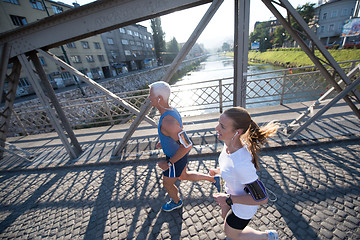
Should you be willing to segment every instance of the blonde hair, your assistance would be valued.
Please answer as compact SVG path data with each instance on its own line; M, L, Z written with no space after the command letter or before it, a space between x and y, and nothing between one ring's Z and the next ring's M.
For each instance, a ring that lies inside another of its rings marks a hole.
M272 136L276 133L279 126L278 123L272 122L269 123L264 126L260 127L252 120L250 115L247 110L241 107L233 107L225 110L224 113L225 115L233 120L233 124L234 130L238 129L242 129L242 133L240 137L248 147L253 157L252 162L257 170L260 169L258 157L258 153L261 147L267 140L267 138Z

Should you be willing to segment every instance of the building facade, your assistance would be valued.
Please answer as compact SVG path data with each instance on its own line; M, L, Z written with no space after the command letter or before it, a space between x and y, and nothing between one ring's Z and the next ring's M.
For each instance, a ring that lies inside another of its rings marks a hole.
M152 35L148 32L146 27L138 24L131 25L121 28L101 34L101 35L112 71L112 75L116 75L130 71L140 70L150 68L156 65L156 60Z
M80 71L93 79L99 79L110 76L110 68L102 40L100 34L80 41L70 43L56 48L50 49L49 51ZM2 14L0 14L0 32L5 32L56 14L61 13L74 7L63 3L47 0L42 1L36 0L0 0ZM51 83L54 88L59 88L75 84L76 80L71 74L55 64L54 62L50 61L39 55L40 61ZM19 84L17 91L17 96L21 96L31 94L34 92L28 81L28 76L21 73Z
M321 42L326 46L337 45L341 45L342 41L341 35L345 21L353 17L354 12L356 4L356 0L332 0L324 2L324 1L318 3L322 3L315 9L315 15L316 19L317 27L316 33Z
M132 25L123 28L87 38L58 47L50 49L49 51L81 72L94 80L116 76L124 72L148 68L153 66L155 61L154 46L152 35L148 32L146 27L139 25ZM73 6L60 2L48 0L0 0L0 32L5 32L56 14L63 12L80 5L76 4ZM39 55L40 61L54 89L76 84L79 81L69 72L50 61ZM28 76L21 72L19 84L17 91L17 96L22 96L35 93L28 81Z

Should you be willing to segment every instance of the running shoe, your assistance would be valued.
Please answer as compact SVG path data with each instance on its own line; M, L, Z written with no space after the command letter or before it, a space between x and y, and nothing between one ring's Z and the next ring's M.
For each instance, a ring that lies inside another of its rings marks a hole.
M217 175L213 178L215 179L215 183L212 184L214 184L216 188L219 193L222 192L222 179L220 175Z
M171 200L162 206L162 209L167 212L169 212L182 207L183 203L181 199L180 199L178 203L175 203L171 198Z
M268 240L279 240L278 233L274 230L266 230L267 236L268 236Z

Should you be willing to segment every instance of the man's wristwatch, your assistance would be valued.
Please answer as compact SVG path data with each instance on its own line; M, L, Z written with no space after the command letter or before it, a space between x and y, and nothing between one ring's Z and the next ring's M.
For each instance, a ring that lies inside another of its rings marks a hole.
M233 203L231 199L231 195L229 194L226 199L226 203L230 206L234 204Z
M170 167L174 164L172 163L168 160L167 164L169 168Z

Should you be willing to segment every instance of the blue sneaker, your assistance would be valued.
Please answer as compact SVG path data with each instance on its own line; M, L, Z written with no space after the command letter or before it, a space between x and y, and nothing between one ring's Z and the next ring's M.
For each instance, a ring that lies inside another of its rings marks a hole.
M214 184L216 188L219 193L222 192L222 179L220 175L217 175L213 178L215 179L215 183L212 184Z
M274 230L266 230L267 236L268 236L268 240L279 240L279 238L278 233Z
M180 199L178 203L175 203L171 198L171 200L162 206L162 209L167 212L169 212L182 207L183 203L181 199Z

